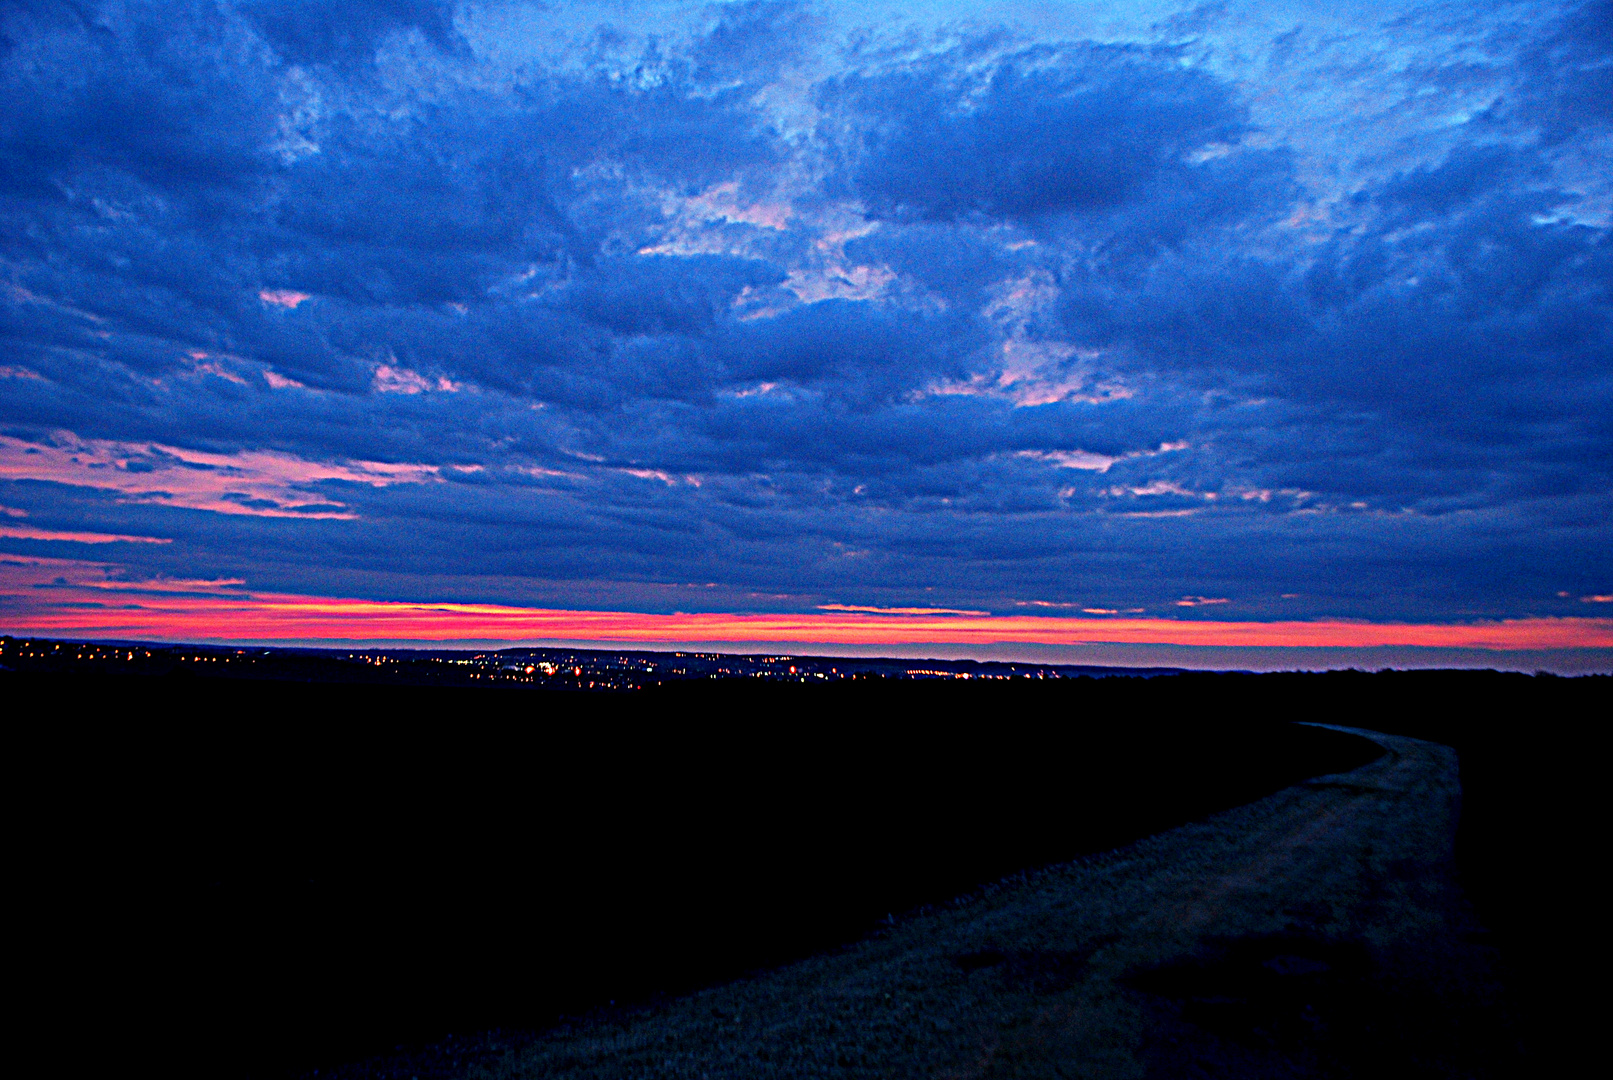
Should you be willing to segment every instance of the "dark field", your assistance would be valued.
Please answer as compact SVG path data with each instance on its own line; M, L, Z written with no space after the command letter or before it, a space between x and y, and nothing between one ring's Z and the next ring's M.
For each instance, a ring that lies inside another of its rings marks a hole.
M1459 847L1463 875L1508 958L1528 1039L1548 1041L1564 1013L1546 1009L1568 930L1559 915L1583 900L1585 852L1574 838L1593 812L1587 782L1598 762L1609 680L1447 673L1171 677L990 683L672 684L627 695L4 673L13 815L12 879L24 913L20 969L30 990L23 1014L38 1037L96 1068L158 1061L167 1074L274 1077L491 1029L534 1030L567 1015L675 994L860 938L889 915L944 901L1015 872L1096 852L1377 756L1377 746L1290 720L1344 723L1447 741L1461 752L1466 809ZM452 1067L453 1050L408 1061L407 1076Z

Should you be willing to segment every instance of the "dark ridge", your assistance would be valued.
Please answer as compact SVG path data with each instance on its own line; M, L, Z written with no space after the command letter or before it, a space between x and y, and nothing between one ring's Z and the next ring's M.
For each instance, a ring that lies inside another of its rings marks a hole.
M352 1076L449 1075L489 1045L588 1011L685 991L857 939L890 915L946 900L1013 873L1114 846L1376 756L1371 743L1286 720L1355 721L1412 707L1395 676L1192 676L991 682L857 680L825 685L732 681L682 682L623 696L502 689L5 674L0 684L13 706L11 787L24 809L18 880L36 945L23 956L35 1015L67 1020L88 1061L159 1060L178 1075L273 1076L331 1067L408 1045L415 1055L343 1071ZM1066 979L1080 958L1004 956L993 978ZM1483 677L1449 672L1429 684L1453 707L1476 707L1492 695Z

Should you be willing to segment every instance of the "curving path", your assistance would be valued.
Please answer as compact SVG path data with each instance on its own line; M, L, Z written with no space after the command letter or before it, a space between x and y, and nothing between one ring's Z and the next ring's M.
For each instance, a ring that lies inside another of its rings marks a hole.
M914 916L851 948L638 1013L553 1032L480 1074L500 1078L769 1077L1109 1077L1488 1076L1508 1073L1513 1053L1490 950L1453 880L1452 847L1459 802L1456 759L1449 747L1359 731L1386 748L1382 758L1353 772L1315 779L1239 808L1094 858L1022 876L940 909Z

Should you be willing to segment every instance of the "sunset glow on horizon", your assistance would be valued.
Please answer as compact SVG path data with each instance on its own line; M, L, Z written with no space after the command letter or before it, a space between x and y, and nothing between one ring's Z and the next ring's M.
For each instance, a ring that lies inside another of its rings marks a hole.
M1123 617L1089 618L915 609L884 611L841 608L808 613L643 612L531 608L494 604L410 602L247 592L240 581L68 581L56 571L78 569L80 565L43 559L33 566L32 581L20 582L16 562L0 569L0 597L10 633L182 641L299 642L393 641L402 642L570 640L675 645L706 642L835 644L852 646L1032 644L1070 646L1114 643L1239 648L1377 648L1389 646L1499 650L1613 649L1613 617L1555 617L1439 624L1388 623L1327 619L1266 622Z

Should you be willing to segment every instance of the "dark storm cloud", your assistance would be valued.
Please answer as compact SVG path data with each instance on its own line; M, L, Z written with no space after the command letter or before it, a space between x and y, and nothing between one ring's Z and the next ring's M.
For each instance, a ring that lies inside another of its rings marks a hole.
M1517 89L1516 102L1502 100L1501 109L1513 121L1538 126L1547 142L1556 143L1571 138L1589 126L1606 130L1613 122L1613 68L1608 59L1613 53L1613 2L1596 0L1570 7L1548 32L1522 49L1518 64L1525 74Z
M973 217L1024 219L1050 214L1113 209L1146 188L1188 178L1192 169L1183 158L1211 143L1235 141L1247 131L1247 122L1223 82L1172 62L1177 58L1132 48L1091 46L1080 48L1028 50L994 63L982 77L965 56L949 55L887 73L845 76L825 92L826 104L847 114L855 142L847 150L849 183L875 214L901 219L950 220Z
M822 387L834 396L869 405L889 403L927 381L944 375L963 375L970 352L982 344L971 319L893 310L861 301L827 300L802 306L778 316L733 328L722 343L735 382L786 380L800 385Z
M822 20L803 4L784 0L743 0L718 7L715 24L692 49L691 59L700 77L717 83L736 78L752 81L775 74L780 68L800 59L803 51L820 33Z
M6 24L14 45L4 60L7 103L0 132L0 166L6 189L43 199L69 197L68 180L105 184L132 194L168 194L202 205L221 187L232 187L249 179L268 158L264 144L271 131L268 92L253 42L208 5L178 5L155 12L135 12L135 18L114 27L95 14L67 20L14 9Z
M1079 340L1124 351L1150 365L1168 364L1207 386L1233 384L1334 413L1357 409L1384 419L1375 435L1384 449L1398 443L1404 462L1385 454L1369 483L1395 479L1409 505L1423 492L1442 492L1482 456L1485 471L1544 468L1543 455L1572 456L1590 485L1605 484L1613 447L1606 439L1613 396L1606 359L1613 351L1613 250L1606 230L1549 218L1561 194L1533 183L1545 174L1537 153L1488 148L1458 150L1434 166L1398 175L1357 195L1359 218L1315 249L1308 267L1216 248L1184 252L1119 281L1092 274L1072 283L1067 317ZM1354 468L1323 478L1332 490L1366 490Z
M583 356L601 347L589 335L632 332L634 318L663 325L709 317L717 294L768 275L714 259L675 275L608 258L604 250L630 242L658 215L629 189L634 182L694 188L772 160L773 153L732 101L660 85L637 91L600 76L545 82L510 96L473 95L435 104L413 103L401 119L360 109L333 113L288 134L282 71L235 27L202 13L192 20L134 20L89 38L65 32L41 35L28 65L13 57L0 159L10 180L8 245L22 286L48 297L94 296L101 319L116 318L121 334L108 344L98 326L81 326L77 344L150 373L172 368L191 345L245 353L307 384L354 391L368 381L360 370L390 349L420 352L407 333L432 323L416 314L421 306L478 303L518 278L531 290L562 277L576 312L537 316L531 341ZM257 300L264 289L306 292L319 298L303 311L280 310ZM629 184L587 185L576 174L598 165L625 174ZM488 369L519 367L519 341L483 358ZM526 381L507 373L496 384L520 387Z
M453 4L422 0L272 0L243 4L242 11L284 58L297 63L326 63L350 65L370 61L377 47L389 36L416 30L428 43L447 51L464 45L453 24Z
M1178 44L1015 43L1003 34L910 47L836 38L830 11L764 2L722 6L687 36L616 43L567 65L495 62L465 11L428 3L251 5L10 8L0 78L0 434L36 447L78 447L123 488L8 472L0 497L36 527L168 537L118 556L145 573L249 578L255 587L379 596L691 606L695 582L723 606L929 601L1015 612L1038 603L1187 613L1182 596L1233 597L1218 614L1436 618L1568 611L1557 592L1605 592L1613 457L1613 246L1594 184L1606 156L1607 4L1542 12L1502 34L1493 66L1436 58L1413 70L1439 91L1495 86L1488 105L1438 132L1333 161L1262 126L1251 99L1258 89ZM312 474L277 456L211 508L131 486L134 474L180 477L183 455L268 452L330 467ZM405 479L338 474L352 462L409 466ZM1299 44L1271 48L1273 67L1303 62Z

